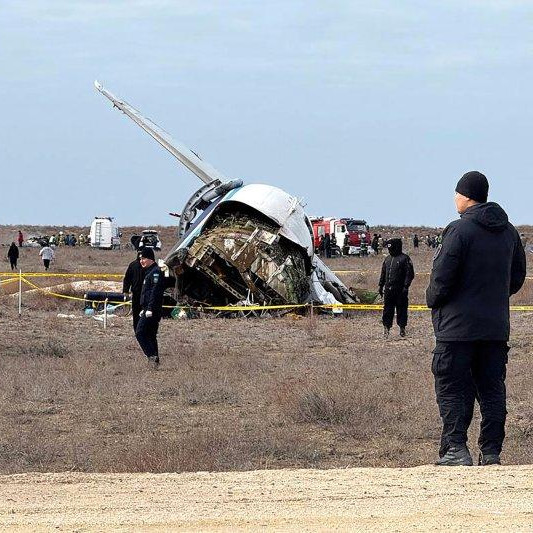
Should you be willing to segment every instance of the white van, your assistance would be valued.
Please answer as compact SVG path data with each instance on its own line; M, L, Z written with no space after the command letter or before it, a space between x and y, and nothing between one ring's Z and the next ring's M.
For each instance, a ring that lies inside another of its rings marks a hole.
M90 243L91 247L105 249L113 249L120 248L120 234L118 226L113 217L103 216L96 217L91 224L90 233Z

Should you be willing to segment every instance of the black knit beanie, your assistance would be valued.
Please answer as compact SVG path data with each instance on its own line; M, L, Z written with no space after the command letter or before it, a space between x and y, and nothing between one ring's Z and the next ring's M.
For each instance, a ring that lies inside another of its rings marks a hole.
M466 197L478 202L483 203L487 202L489 184L485 175L477 171L471 171L464 174L458 182L455 191Z
M155 261L155 257L154 252L152 248L144 248L141 253L141 257L144 258L150 259L154 261Z

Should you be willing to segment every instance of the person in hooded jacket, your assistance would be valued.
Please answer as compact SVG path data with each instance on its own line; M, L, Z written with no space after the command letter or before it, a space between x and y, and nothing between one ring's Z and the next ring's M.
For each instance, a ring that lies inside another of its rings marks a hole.
M19 250L14 241L13 241L10 246L7 253L7 256L9 260L11 268L12 271L16 269L19 256Z
M384 298L384 305L382 319L385 337L388 336L393 323L395 311L397 323L400 328L400 336L404 337L406 334L406 329L408 318L408 296L409 288L414 278L414 268L410 257L406 254L402 253L402 238L392 238L387 241L386 246L388 248L389 254L383 262L379 284L379 294Z
M437 401L443 425L438 465L454 466L474 464L467 446L467 431L472 419L475 398L480 405L481 426L478 444L480 449L479 465L500 464L500 455L505 434L506 404L505 378L510 327L509 314L509 297L522 287L526 274L526 259L518 232L509 221L506 213L497 203L487 201L489 186L487 178L481 172L471 171L462 176L456 187L455 202L460 218L450 223L442 233L442 242L435 254L429 285L426 291L427 304L432 310L432 318L436 342L432 363Z

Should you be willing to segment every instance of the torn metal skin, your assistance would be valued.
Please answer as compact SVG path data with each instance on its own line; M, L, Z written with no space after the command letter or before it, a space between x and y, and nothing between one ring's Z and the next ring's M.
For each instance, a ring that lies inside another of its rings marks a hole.
M309 293L308 280L309 267L304 253L278 234L277 229L266 222L238 213L224 215L220 214L214 217L188 248L180 248L178 253L167 258L169 267L182 273L179 277L180 282L177 286L178 300L192 296L195 301L207 301L214 306L240 302L259 303L264 305L297 304L305 300Z

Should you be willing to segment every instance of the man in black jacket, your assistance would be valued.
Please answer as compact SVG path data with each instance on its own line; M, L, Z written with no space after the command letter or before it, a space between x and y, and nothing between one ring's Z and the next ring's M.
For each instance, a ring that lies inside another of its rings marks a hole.
M136 330L136 337L141 347L149 362L156 368L159 364L159 358L157 338L159 323L162 314L163 296L165 288L164 276L161 270L155 261L154 250L151 248L142 249L140 262L144 272L144 277L140 301L141 310L139 314L140 315Z
M126 295L131 294L131 301L133 321L133 329L136 331L137 326L141 309L140 302L144 273L140 262L141 256L141 252L137 252L137 258L129 264L123 279L123 288L122 292Z
M404 337L406 333L405 329L407 324L408 314L408 293L410 285L414 278L414 270L412 262L410 258L407 254L402 253L402 238L394 238L388 240L386 244L390 255L383 262L379 284L379 293L384 299L384 306L382 320L384 328L384 335L387 337L392 326L395 310L396 314L397 323L400 328L400 336Z
M505 433L506 403L505 379L510 326L509 313L509 297L521 288L526 274L526 260L518 233L501 207L493 202L487 202L489 185L485 176L477 171L465 173L456 186L455 202L460 219L454 221L444 230L442 242L435 255L429 285L426 292L427 305L432 309L432 318L436 341L432 365L437 401L443 426L438 465L473 465L467 445L467 431L472 418L475 397L479 402L482 419L479 441L480 452L479 465L500 464L500 454Z
M324 244L324 249L325 257L327 258L331 258L331 238L329 233L326 233L323 240Z

